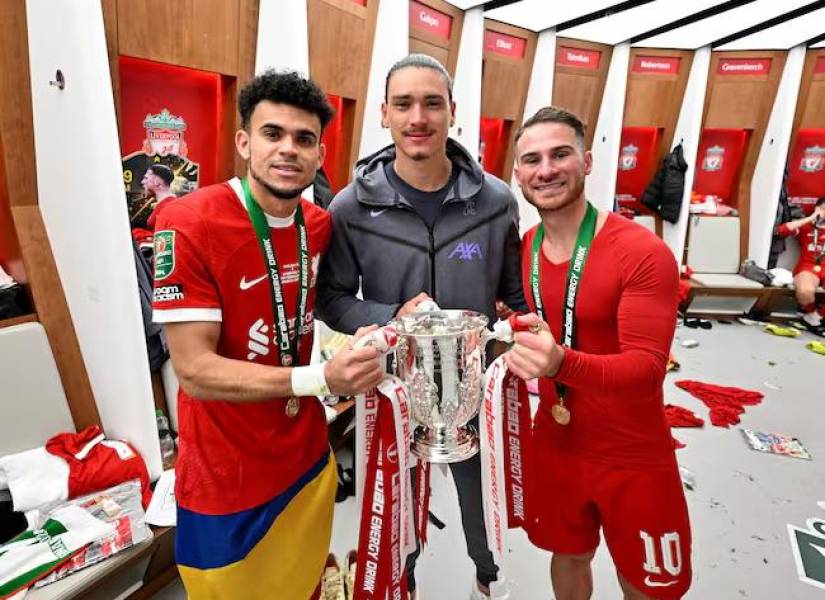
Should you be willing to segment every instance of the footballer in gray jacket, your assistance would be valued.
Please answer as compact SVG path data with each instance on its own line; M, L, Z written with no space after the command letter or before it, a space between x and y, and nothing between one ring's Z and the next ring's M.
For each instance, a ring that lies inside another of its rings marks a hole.
M485 314L492 322L496 317L496 301L500 299L514 310L527 311L522 289L516 202L506 183L484 172L463 147L447 136L455 117L451 78L444 67L431 57L414 53L393 65L387 76L385 101L382 107L382 124L390 129L394 144L358 162L353 182L336 196L330 206L333 222L332 240L320 268L315 313L334 329L348 333L368 324L384 325L395 316L413 312L419 303L431 297L441 308L474 310ZM506 598L506 587L487 545L482 507L480 454L465 461L450 464L458 495L468 554L477 569L471 599ZM410 598L414 598L417 550L408 557L406 568ZM355 296L361 286L363 300Z
M442 308L474 310L485 314L492 324L496 318L496 300L500 299L513 310L527 311L522 288L517 203L508 186L495 176L484 172L463 147L453 140L447 139L447 155L452 161L454 173L452 189L447 192L435 223L430 227L406 198L390 184L385 167L395 160L395 146L391 145L357 163L354 181L338 194L330 205L333 221L332 239L321 266L316 307L317 316L335 330L351 334L360 327L371 324L383 325L393 318L403 304L423 291ZM363 301L355 297L361 285Z

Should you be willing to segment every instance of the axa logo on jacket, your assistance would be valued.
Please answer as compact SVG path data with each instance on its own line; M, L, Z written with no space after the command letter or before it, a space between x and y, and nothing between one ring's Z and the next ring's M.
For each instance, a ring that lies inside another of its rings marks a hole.
M479 243L475 242L459 241L448 256L449 259L457 258L458 260L465 261L470 261L476 258L480 260L484 258Z

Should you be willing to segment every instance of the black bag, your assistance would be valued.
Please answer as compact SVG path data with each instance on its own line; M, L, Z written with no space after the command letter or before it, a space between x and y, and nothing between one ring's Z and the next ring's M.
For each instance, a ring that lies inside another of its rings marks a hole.
M22 286L17 283L8 287L0 289L0 319L6 319L27 314L31 312L29 301Z

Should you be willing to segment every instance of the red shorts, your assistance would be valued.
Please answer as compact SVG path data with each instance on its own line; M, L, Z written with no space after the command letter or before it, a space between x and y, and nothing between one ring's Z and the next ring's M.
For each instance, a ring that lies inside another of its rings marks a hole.
M796 275L803 271L808 272L818 277L820 281L820 285L825 284L825 264L819 266L821 267L818 273L815 269L816 263L811 261L806 261L804 262L799 262L796 267L794 271L794 275Z
M681 598L687 591L692 580L691 557L691 533L686 503L678 470L657 471L620 468L571 455L558 450L546 439L536 436L535 441L535 481L530 508L531 518L527 529L530 540L538 547L560 554L582 554L595 550L599 544L601 528L618 572L636 588L654 599L669 600Z

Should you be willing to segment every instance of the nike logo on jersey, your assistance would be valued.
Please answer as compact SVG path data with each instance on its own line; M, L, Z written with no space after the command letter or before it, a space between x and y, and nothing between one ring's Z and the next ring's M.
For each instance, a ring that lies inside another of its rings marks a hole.
M257 284L266 279L267 275L265 275L258 278L247 281L244 275L240 282L239 286L242 291L247 290Z
M644 580L645 585L649 587L665 587L673 585L679 582L675 580L664 582L659 582L651 580L649 574Z
M379 216L388 210L389 209L373 210L370 210L370 216L374 218Z

